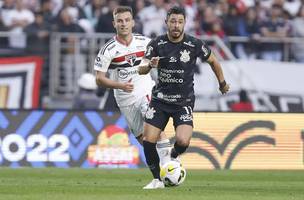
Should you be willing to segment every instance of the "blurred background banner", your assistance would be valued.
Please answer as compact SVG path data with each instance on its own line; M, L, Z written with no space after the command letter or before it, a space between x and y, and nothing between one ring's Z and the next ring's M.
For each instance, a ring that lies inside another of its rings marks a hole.
M144 155L141 148L133 134L130 134L125 119L120 113L116 112L78 111L56 110L52 111L34 110L0 110L0 166L21 167L21 166L36 167L45 167L49 166L58 167L82 167L87 168L91 167L132 168L137 168L139 164L143 164L141 160L144 160Z
M229 111L231 103L239 101L238 92L239 90L243 89L247 91L249 100L253 105L254 111L265 112L304 112L304 82L303 78L304 70L303 64L297 63L280 62L257 60L243 61L245 60L232 60L228 61L221 61L222 66L228 83L231 84L231 91L225 95L221 95L217 88L218 88L218 84L209 65L205 64L200 64L200 68L201 72L195 75L194 83L196 98L195 110L200 111Z
M17 57L15 58L0 58L0 108L15 108L13 109L22 108L37 108L39 105L40 81L41 72L42 64L42 59L39 57Z
M187 169L300 169L304 170L304 114L289 114L251 113L194 113L194 131L190 146L186 153L180 158ZM165 132L171 136L175 133L172 125L166 128Z
M125 118L118 112L102 112L91 110L87 111L63 110L0 110L0 166L17 167L74 167L93 168L97 167L108 168L132 168L145 167L145 158L142 148L128 128ZM194 116L194 131L190 146L186 153L180 158L187 169L304 169L304 114L262 113L224 113L196 112ZM171 139L175 131L170 121L165 131Z

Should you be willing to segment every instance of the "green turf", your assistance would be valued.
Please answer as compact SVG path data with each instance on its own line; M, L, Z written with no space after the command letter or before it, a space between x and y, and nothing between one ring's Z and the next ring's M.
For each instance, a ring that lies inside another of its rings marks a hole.
M118 199L127 200L146 200L150 199L157 200L167 199L174 200L194 200L198 199L207 200L249 200L253 199L262 200L304 200L304 171L193 171L188 170L187 178L181 186L156 190L143 190L142 187L150 181L151 177L149 171L145 169L126 170L126 169L113 170L91 169L80 169L76 168L70 169L44 168L40 169L24 168L14 169L4 168L0 168L0 200L114 200Z

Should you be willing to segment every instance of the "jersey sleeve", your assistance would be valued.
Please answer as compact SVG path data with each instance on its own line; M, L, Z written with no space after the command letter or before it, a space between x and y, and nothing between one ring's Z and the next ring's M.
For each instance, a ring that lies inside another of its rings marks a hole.
M204 42L200 40L197 41L199 41L198 44L199 44L197 50L197 54L199 58L203 61L206 61L209 57L211 53L211 50L208 45Z
M95 57L94 66L94 70L96 71L107 72L112 60L110 53L106 50L101 49L98 54L96 58Z
M151 58L156 56L156 42L155 40L151 40L148 44L146 50L144 58L145 56L145 58L150 60Z

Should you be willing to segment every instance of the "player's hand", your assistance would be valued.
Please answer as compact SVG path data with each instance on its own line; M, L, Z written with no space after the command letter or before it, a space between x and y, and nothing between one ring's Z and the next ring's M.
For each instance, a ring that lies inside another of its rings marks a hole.
M152 57L150 61L149 62L149 66L152 68L157 68L159 63L160 57Z
M121 89L125 92L130 93L133 91L134 87L133 83L131 83L131 79L132 80L131 78L129 81L123 84L123 88Z
M226 83L226 81L224 81L220 83L219 89L222 94L226 94L229 90L230 88L229 84Z

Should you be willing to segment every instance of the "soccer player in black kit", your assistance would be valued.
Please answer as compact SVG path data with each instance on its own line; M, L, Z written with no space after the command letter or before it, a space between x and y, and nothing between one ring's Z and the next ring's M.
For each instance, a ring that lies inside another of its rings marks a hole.
M175 135L176 141L170 155L174 160L181 154L185 152L189 145L193 130L193 117L192 112L195 100L193 84L195 67L197 58L209 63L219 83L219 91L223 94L229 91L229 86L226 82L220 65L216 58L207 45L203 41L184 33L185 20L185 12L183 8L174 6L169 10L166 18L167 30L167 34L159 36L150 42L147 48L145 58L138 70L139 74L146 74L153 68L157 68L158 72L158 83L154 87L152 93L152 99L145 117L144 138L143 145L147 163L152 173L154 178L151 183L145 186L144 189L151 189L164 188L164 184L160 179L160 175L159 158L156 149L156 143L162 130L164 130L171 116L173 119L173 124L175 128Z

